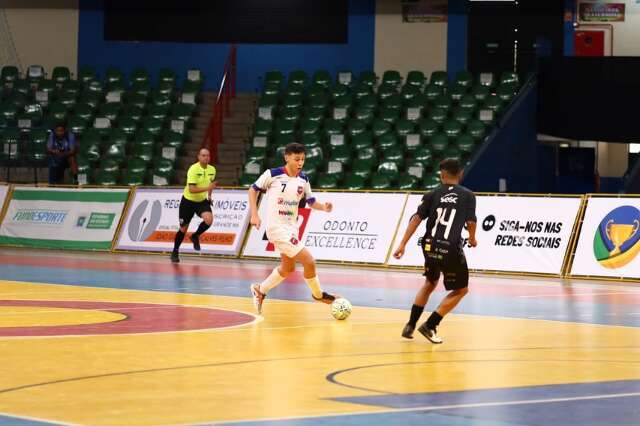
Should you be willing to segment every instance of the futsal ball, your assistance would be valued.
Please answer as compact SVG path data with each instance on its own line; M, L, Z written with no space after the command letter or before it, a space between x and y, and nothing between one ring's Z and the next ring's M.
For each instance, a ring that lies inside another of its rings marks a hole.
M331 313L335 319L339 320L343 320L349 317L352 311L352 306L350 302L344 298L337 298L332 302L331 307Z

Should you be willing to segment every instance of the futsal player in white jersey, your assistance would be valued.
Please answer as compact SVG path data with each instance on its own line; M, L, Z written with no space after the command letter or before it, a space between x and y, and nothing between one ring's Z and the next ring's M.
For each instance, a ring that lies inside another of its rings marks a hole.
M291 143L285 147L285 166L267 170L262 174L249 190L250 214L250 223L259 230L262 222L258 214L257 201L259 192L267 192L267 218L266 233L268 239L281 254L281 262L262 283L250 284L255 307L260 314L262 311L262 304L268 292L282 282L295 268L296 261L304 266L304 278L312 293L313 299L329 304L337 297L323 291L316 273L315 260L299 239L298 214L298 207L303 198L312 209L331 212L333 205L329 202L321 203L316 200L311 190L309 179L302 171L305 160L305 147L298 143Z

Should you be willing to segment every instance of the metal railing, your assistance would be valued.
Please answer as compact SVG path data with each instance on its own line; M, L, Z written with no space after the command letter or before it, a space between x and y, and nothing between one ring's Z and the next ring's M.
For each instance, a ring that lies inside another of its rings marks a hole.
M219 89L214 106L212 117L209 123L202 146L208 148L211 154L211 162L215 163L218 158L217 147L222 142L223 132L223 121L224 117L230 117L230 100L236 96L236 55L237 49L235 45L232 45L224 67L224 71Z

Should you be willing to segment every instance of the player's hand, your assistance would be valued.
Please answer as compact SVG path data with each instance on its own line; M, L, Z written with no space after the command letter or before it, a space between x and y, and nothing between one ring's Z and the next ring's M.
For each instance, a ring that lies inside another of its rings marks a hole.
M332 203L330 202L325 202L324 205L324 211L327 212L331 212L333 207Z
M257 215L252 215L250 219L250 225L253 226L258 230L260 229L261 221L260 217Z
M210 191L216 188L217 186L217 182L214 181L209 184L208 189Z
M399 259L404 255L405 250L405 246L401 244L395 251L393 254L394 258Z
M476 247L477 245L477 240L474 238L469 238L468 242L471 247Z

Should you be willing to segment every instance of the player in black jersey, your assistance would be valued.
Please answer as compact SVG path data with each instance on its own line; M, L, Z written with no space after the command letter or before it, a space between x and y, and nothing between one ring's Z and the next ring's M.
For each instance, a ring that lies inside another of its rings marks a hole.
M462 249L463 241L461 235L462 229L466 224L469 234L468 244L472 247L476 247L477 243L475 236L476 227L475 196L471 191L459 184L462 176L462 171L459 161L455 159L445 159L440 163L441 185L432 191L423 196L422 201L416 212L411 218L401 242L394 253L394 257L398 259L402 257L407 243L422 221L427 219L426 232L420 242L425 259L425 282L416 295L411 311L410 319L403 329L402 336L406 338L412 338L418 320L431 294L437 285L441 272L444 276L444 286L449 292L429 318L418 330L422 334L433 343L442 343L442 339L436 335L436 329L443 317L453 309L468 292L468 283L469 275L466 260Z

